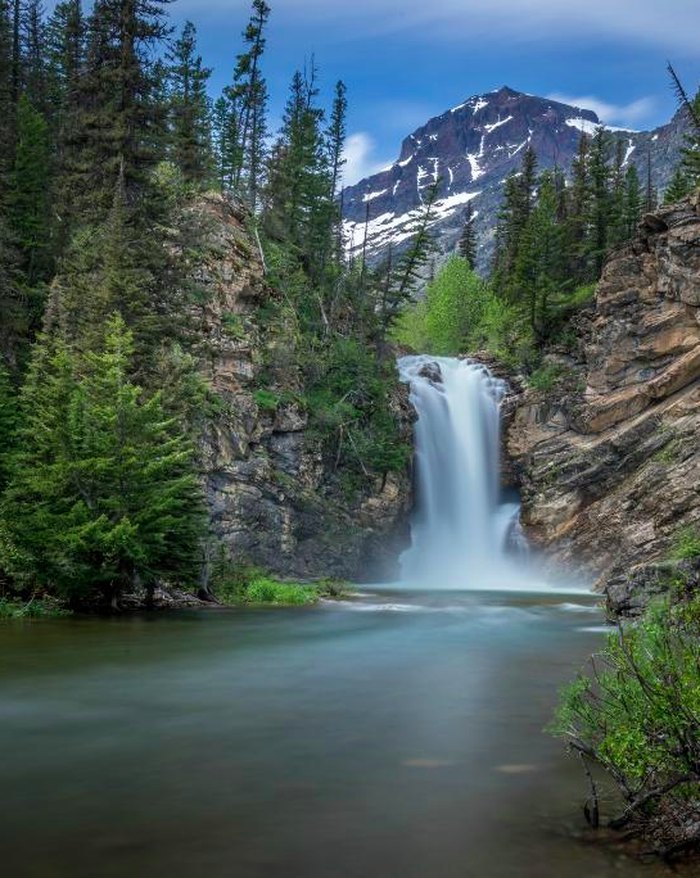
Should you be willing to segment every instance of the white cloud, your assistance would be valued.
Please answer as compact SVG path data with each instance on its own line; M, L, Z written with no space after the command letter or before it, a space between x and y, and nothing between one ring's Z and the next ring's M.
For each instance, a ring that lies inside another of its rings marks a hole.
M555 37L566 43L579 43L583 37L619 39L681 51L697 51L697 34L700 29L700 3L690 0L587 0L473 0L363 0L346 3L335 0L276 0L274 7L276 16L297 24L336 25L335 34L341 38L413 31L426 37L460 41L489 38L499 47L506 38L513 42L544 43ZM230 7L231 0L196 0L196 6L213 9ZM186 4L193 0L180 0Z
M633 127L644 124L653 115L656 109L656 101L650 97L644 97L626 104L615 104L591 95L581 96L573 96L560 93L551 93L546 96L551 100L594 111L604 124Z
M361 180L374 174L387 167L391 163L387 161L381 161L376 158L376 143L370 135L364 132L358 132L347 136L344 155L346 163L343 169L343 185L348 186L353 185Z

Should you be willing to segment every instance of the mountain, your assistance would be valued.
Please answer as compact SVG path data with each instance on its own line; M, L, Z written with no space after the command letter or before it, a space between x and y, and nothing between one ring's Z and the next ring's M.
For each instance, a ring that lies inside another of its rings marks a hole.
M343 191L344 232L351 254L362 251L366 227L368 261L376 265L392 248L399 249L411 239L411 229L428 189L439 180L433 232L438 246L438 262L454 251L462 228L465 204L471 201L475 211L478 242L478 268L486 270L493 250L494 233L505 178L519 168L525 148L529 143L537 153L540 170L557 165L569 172L582 132L593 133L601 121L593 111L518 92L505 86L496 91L472 97L460 105L427 122L404 140L398 160L391 166ZM679 158L687 125L679 112L669 124L648 133L609 128L625 141L625 164L636 164L642 181L647 179L649 159L654 186L661 192L667 186Z

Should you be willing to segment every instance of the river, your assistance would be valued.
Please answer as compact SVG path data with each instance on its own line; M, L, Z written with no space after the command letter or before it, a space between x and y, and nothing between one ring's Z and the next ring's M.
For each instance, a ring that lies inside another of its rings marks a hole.
M601 878L663 874L660 867L643 867L614 848L586 838L580 809L585 787L579 767L541 730L551 716L557 689L603 641L600 615L588 597L503 593L388 591L314 608L183 612L116 618L4 623L0 628L1 873L9 878L136 878L143 876L239 878Z

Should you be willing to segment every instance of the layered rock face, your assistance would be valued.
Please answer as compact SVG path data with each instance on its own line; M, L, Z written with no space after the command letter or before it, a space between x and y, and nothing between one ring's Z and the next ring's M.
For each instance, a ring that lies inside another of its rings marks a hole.
M192 328L203 375L213 391L200 450L213 531L229 557L253 562L284 576L333 576L361 580L390 575L407 537L411 495L410 474L390 474L384 479L368 479L360 493L347 496L324 463L317 445L308 434L308 414L295 399L302 387L289 343L294 334L264 329L261 316L272 295L265 283L259 247L245 229L245 216L222 197L211 194L200 201L191 213L191 224L199 228L199 238L191 273L203 303L192 311ZM413 418L404 389L398 389L391 403L410 437Z
M622 610L635 603L634 583L646 580L639 566L664 559L681 528L700 524L700 212L697 197L644 218L638 239L608 260L593 309L578 319L579 350L574 354L552 354L567 378L557 393L543 394L529 390L521 399L507 435L508 449L520 475L523 498L523 523L531 539L545 550L548 557L607 588L613 605Z

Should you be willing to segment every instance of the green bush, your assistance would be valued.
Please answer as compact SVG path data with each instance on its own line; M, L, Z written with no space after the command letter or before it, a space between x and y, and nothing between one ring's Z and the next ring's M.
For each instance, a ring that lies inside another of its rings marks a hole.
M700 530L693 527L688 527L679 532L674 541L671 556L673 560L694 560L700 557Z
M324 350L310 354L307 368L309 376L308 399L310 435L321 443L327 456L340 468L366 476L405 469L412 453L412 446L401 434L397 417L389 408L387 401L397 379L393 360L385 362L379 360L373 350L353 339L339 338L328 344Z
M255 392L254 397L257 404L262 411L273 413L277 411L281 401L280 396L269 390L262 389Z
M225 333L232 338L239 339L245 335L245 328L241 316L232 312L226 312L222 318L222 327Z
M624 805L613 815L609 825L645 836L658 852L667 854L700 844L700 607L697 602L671 607L666 602L652 607L642 621L619 629L608 638L606 649L592 660L591 673L582 675L564 690L552 731L565 739L582 758L600 766L615 783ZM593 786L594 810L597 814L597 792Z
M313 586L296 583L286 583L267 577L263 577L254 580L246 589L244 599L246 603L255 604L267 604L291 606L300 605L309 605L317 602L319 598L319 593Z
M547 392L551 390L557 383L562 375L562 371L561 367L555 364L545 364L538 369L529 376L528 381L529 386L538 391Z
M64 618L73 614L62 606L58 602L46 599L33 599L25 603L20 601L0 597L0 620L8 619Z
M321 596L331 596L330 587L325 582L318 585L279 581L261 568L244 562L231 562L221 557L212 572L212 589L217 599L224 605L233 606L244 604L268 604L293 606L314 604Z

